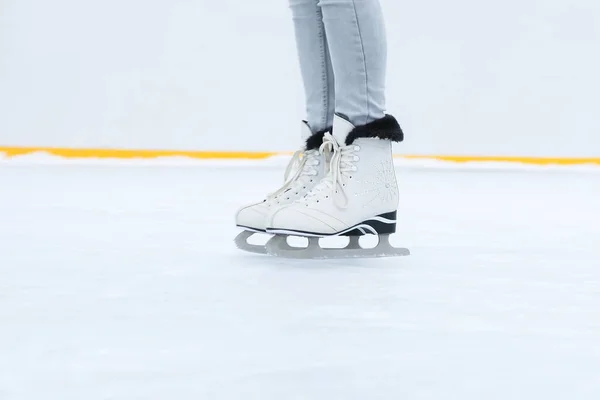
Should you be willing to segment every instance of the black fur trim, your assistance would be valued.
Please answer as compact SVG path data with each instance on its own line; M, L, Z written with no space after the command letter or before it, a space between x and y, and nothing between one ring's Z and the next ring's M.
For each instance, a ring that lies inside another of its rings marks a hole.
M354 128L348 135L346 139L346 145L351 145L357 138L377 138L394 142L402 142L404 139L404 134L397 120L392 115L385 115L384 117L365 125Z
M329 132L333 129L329 128L315 133L306 140L306 148L305 146L306 151L319 149L323 142L323 138L325 133Z

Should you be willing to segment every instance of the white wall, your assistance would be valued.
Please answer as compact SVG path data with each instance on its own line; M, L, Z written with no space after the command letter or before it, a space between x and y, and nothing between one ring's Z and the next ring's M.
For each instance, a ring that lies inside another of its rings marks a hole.
M226 150L290 150L296 147L298 120L303 117L303 97L287 0L109 0L99 1L57 0L0 0L0 145ZM399 117L408 139L398 150L403 153L557 156L600 156L600 0L504 0L500 2L473 0L383 0L389 35L389 111Z

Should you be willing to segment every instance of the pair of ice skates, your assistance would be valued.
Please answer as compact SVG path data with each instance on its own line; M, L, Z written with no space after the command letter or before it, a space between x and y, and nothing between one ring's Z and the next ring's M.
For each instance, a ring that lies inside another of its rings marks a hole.
M236 225L244 230L236 237L235 242L239 249L256 253L292 258L338 258L402 256L411 254L407 249L393 247L389 241L389 236L396 231L396 214L399 201L398 189L392 155L392 142L403 141L403 133L397 121L390 115L363 126L355 127L342 116L335 115L332 132L321 132L313 134L307 124L303 123L303 138L306 142L305 148L295 154L286 170L284 186L261 202L244 207L236 214ZM349 244L343 248L322 248L319 239L332 236L349 236ZM379 243L375 248L362 248L358 238L364 235L378 235ZM264 245L249 244L248 239L257 233L265 233L275 235ZM308 238L308 247L293 247L287 242L290 235Z

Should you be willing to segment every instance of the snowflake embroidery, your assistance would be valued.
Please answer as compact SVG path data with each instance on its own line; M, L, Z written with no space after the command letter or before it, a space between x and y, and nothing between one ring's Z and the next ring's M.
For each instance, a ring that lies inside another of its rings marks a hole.
M375 168L375 173L365 179L358 182L366 189L353 195L356 197L368 196L372 198L363 204L364 209L379 198L382 202L392 201L398 194L398 189L395 183L395 172L393 164L391 161L381 161Z

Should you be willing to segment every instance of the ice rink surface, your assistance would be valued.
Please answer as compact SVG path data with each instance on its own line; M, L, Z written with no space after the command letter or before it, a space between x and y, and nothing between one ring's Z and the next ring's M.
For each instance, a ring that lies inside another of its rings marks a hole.
M600 175L599 171L435 169L399 168L401 202L399 231L393 243L411 248L412 257L393 259L328 261L294 261L240 253L233 245L235 209L274 190L281 180L281 169L271 167L183 165L175 166L57 165L0 164L0 400L193 399L256 400L542 399L600 399Z

